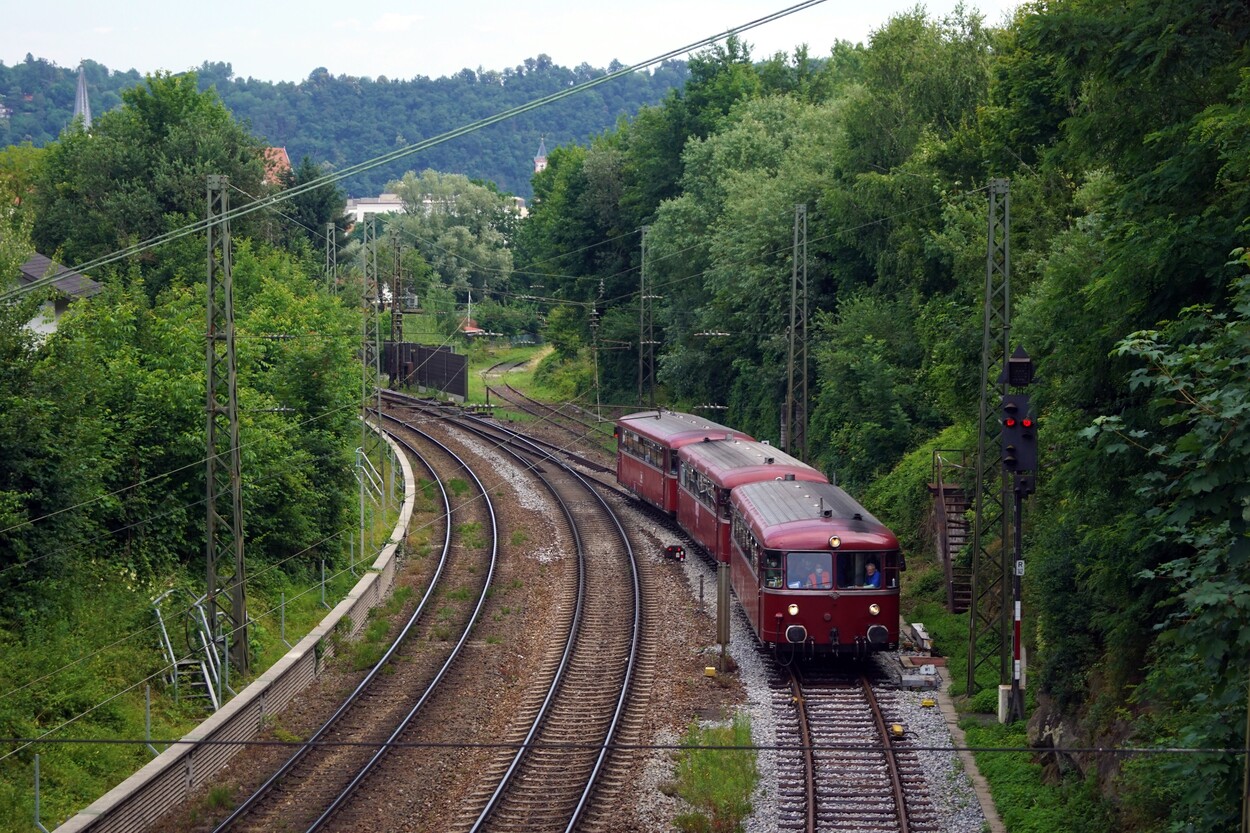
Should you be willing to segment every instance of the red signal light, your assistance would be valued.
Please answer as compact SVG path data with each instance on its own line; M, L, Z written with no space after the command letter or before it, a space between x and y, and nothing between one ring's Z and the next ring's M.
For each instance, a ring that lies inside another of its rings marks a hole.
M1027 428L1034 428L1034 419L1026 417L1021 422L1022 427Z
M1014 428L1017 424L1017 420L1013 417L1006 417L1003 422L1004 426L1008 428ZM1025 422L1026 426L1030 423L1027 419Z

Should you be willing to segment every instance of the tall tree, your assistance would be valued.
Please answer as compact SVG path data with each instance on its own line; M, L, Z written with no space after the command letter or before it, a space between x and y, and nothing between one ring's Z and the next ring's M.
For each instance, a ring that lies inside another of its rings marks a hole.
M505 288L512 272L511 242L503 232L514 224L510 215L517 209L510 198L490 188L473 183L466 176L426 170L419 175L409 171L400 181L389 184L389 188L404 200L405 216L390 219L390 226L401 244L418 250L441 284L459 293Z
M205 216L207 175L228 175L236 203L260 195L263 170L260 145L231 115L213 92L198 92L195 74L176 76L165 73L147 77L145 85L123 92L123 107L99 116L89 135L79 127L71 128L49 149L36 185L34 243L44 253L58 252L70 264L81 263L181 227ZM155 293L172 278L168 268L149 276L148 289ZM150 251L139 258L141 263L153 263L157 256ZM247 234L248 221L234 224L236 233Z

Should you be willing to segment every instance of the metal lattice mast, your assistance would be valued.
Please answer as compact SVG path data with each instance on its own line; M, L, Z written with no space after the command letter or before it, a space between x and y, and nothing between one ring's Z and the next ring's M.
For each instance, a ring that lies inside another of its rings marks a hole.
M403 247L396 244L394 260L394 270L392 278L391 331L391 341L397 344L403 340L403 313L401 297L401 290L403 285L402 264Z
M807 335L808 303L807 278L807 217L805 204L795 204L793 255L792 259L792 283L785 427L785 451L803 460L807 460L808 362Z
M392 389L397 388L400 378L400 369L399 365L400 351L399 345L403 340L403 313L401 291L403 285L402 270L402 258L403 248L395 238L393 252L393 268L391 292L391 317L390 348L388 352L389 382Z
M335 242L336 238L336 225L332 222L326 223L325 242L325 273L327 284L327 288L333 291L337 285L337 247Z
M226 565L233 571L230 582L231 661L235 668L246 674L249 666L245 583L243 522L232 273L227 176L209 175L207 182L208 211L207 316L207 353L206 508L207 608L215 618L221 569Z
M639 381L638 396L639 404L654 407L655 401L654 337L653 322L653 301L657 296L651 293L647 271L648 252L647 239L650 226L642 226L641 233L640 328L639 347Z
M1009 682L1010 611L1006 602L1009 583L1009 535L1011 520L1010 479L1002 465L998 451L1002 434L996 411L1007 389L1006 364L1009 354L1010 325L1009 180L993 178L989 185L988 234L984 307L983 352L976 473L975 514L972 557L972 596L969 620L967 690L970 695L978 691L977 669L998 662L1000 683ZM997 537L997 553L990 550Z
M363 302L364 308L361 359L362 363L362 407L366 412L371 406L381 412L381 391L378 381L379 375L380 331L378 318L380 295L380 286L378 272L376 220L370 215L364 225L364 271ZM374 433L362 424L362 438L361 447L367 452L371 451Z

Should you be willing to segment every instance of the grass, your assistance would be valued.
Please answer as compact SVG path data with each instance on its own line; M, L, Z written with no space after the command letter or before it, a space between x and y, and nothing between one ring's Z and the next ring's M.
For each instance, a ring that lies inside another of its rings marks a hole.
M674 821L677 829L689 833L731 832L741 830L743 821L752 811L751 797L758 781L756 754L750 747L752 743L749 719L739 714L729 726L691 726L682 740L683 749L678 756L675 781L670 790L693 808L689 811L679 814ZM740 750L698 748L712 746L729 746L746 747Z
M482 524L478 522L468 522L456 526L455 531L460 537L463 546L470 549L480 549L486 546L487 540Z
M1047 785L1042 779L1042 768L1029 752L999 752L979 751L974 753L978 768L990 784L993 799L1006 828L1014 833L1100 833L1111 828L1111 815L1100 797L1093 781L1066 780L1058 786ZM967 720L962 723L970 746L976 748L1028 747L1027 733L1023 723L1008 725L983 725L976 721Z
M492 385L501 385L505 382L520 390L535 391L535 386L533 381L534 369L540 360L553 349L549 346L494 346L478 344L469 352L469 390L468 403L486 403L486 381L483 374L489 368L497 363L522 361L527 363L526 367L508 372L505 378L492 380Z
M1007 828L1014 833L1090 833L1111 829L1111 816L1099 796L1096 783L1068 780L1057 786L1043 781L1043 771L1031 752L981 752L973 753L979 770L989 783L994 803ZM966 698L967 678L968 614L951 614L945 607L944 577L936 565L912 562L905 578L903 598L904 616L910 622L923 622L939 652L947 657L947 670L958 709L964 714L997 715L998 697L997 663L986 663L978 672L979 692ZM1024 721L1005 726L970 717L961 722L970 748L1029 747ZM1035 691L1026 692L1026 712L1035 706Z

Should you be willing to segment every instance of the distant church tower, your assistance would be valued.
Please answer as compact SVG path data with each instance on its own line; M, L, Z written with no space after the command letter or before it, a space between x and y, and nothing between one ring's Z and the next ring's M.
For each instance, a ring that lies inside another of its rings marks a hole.
M84 128L88 130L92 127L92 120L89 102L87 94L85 75L85 69L80 65L78 76L76 93L73 114L74 118L82 116Z
M545 145L545 136L540 137L540 145L537 154L534 159L534 172L538 173L544 170L547 166L547 151Z

